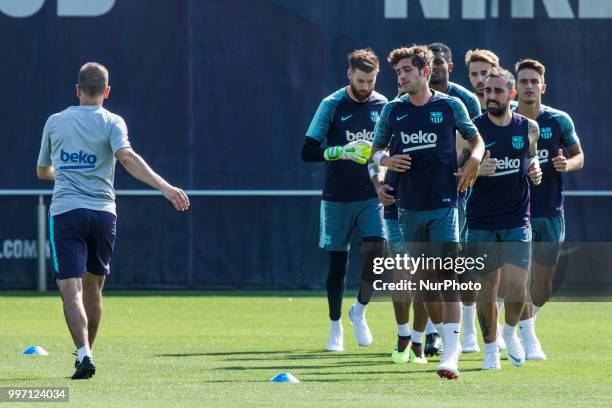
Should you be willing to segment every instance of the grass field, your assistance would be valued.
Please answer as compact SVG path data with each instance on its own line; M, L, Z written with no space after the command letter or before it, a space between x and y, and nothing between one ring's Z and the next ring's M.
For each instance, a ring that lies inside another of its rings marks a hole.
M73 373L73 347L65 325L58 296L0 295L0 387L70 386L70 405L83 407L150 406L362 406L438 406L610 406L612 402L612 303L549 303L538 317L537 328L549 360L544 362L529 362L517 369L504 359L499 372L480 372L481 354L464 354L460 363L461 379L455 382L438 379L435 373L437 358L425 366L393 365L388 358L396 336L391 304L374 302L368 309L368 319L374 335L374 345L366 350L355 345L350 324L345 320L345 353L322 353L327 334L326 303L321 293L265 293L232 294L108 294L105 301L105 314L94 352L98 374L90 381L72 381L66 378ZM297 384L268 383L269 378L282 371L290 372L303 382ZM49 356L24 356L19 353L29 345L40 345L49 352Z

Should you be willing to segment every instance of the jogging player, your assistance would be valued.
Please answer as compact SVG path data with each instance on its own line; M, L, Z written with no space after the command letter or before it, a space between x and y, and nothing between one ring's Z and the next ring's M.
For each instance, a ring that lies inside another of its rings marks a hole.
M444 43L430 43L428 47L433 53L434 57L430 82L431 89L459 98L468 111L471 119L481 114L480 104L476 95L460 85L449 81L449 77L454 68L451 48ZM465 291L461 293L463 303L462 310L462 329L463 337L461 347L463 353L479 352L480 350L477 339L477 333L475 325L476 312L475 293ZM465 213L466 196L469 191L459 194L458 201L458 208L460 241L465 242L467 233ZM457 144L458 166L462 166L470 155L469 145L461 138L457 138ZM433 333L434 329L430 319L427 326L427 338L426 353L431 348L430 344L435 338Z
M465 61L468 71L469 80L478 98L481 108L482 113L486 113L486 106L484 96L484 89L486 77L492 68L499 67L499 57L492 51L484 49L477 49L475 50L469 50L465 55ZM497 306L500 314L504 307L503 295L504 291L503 282L502 280L498 293ZM501 351L505 350L506 346L502 336L498 336L498 346ZM498 322L498 331L501 332L502 327Z
M499 67L499 58L494 52L484 49L477 49L475 50L469 50L465 56L465 61L467 68L470 82L478 98L482 113L486 112L486 106L484 96L484 91L485 81L488 74L493 67Z
M454 244L458 243L457 190L464 191L475 179L484 150L484 145L464 106L458 99L430 90L429 83L434 55L425 45L393 50L388 59L395 68L399 83L407 89L407 94L387 104L376 127L372 156L374 162L389 169L400 173L396 200L399 222L404 239L409 243L421 243ZM446 290L442 295L445 303L436 294L428 295L425 304L430 317L442 335L444 354L437 371L439 376L451 379L458 378L460 311L457 294ZM461 176L458 184L455 176L458 172L455 147L456 129L470 144L473 153L459 172ZM385 152L394 134L398 142L389 153ZM440 271L430 271L436 274Z
M383 106L388 101L384 96L374 91L379 65L378 57L371 49L361 49L348 54L349 67L347 73L349 84L323 99L307 131L302 152L303 160L309 162L326 162L326 176L321 205L320 247L329 253L329 269L326 281L330 323L327 351L344 351L341 313L346 274L348 270L348 257L352 233L356 229L360 232L362 239L362 284L356 300L349 310L349 317L353 325L357 342L361 346L369 346L372 342L372 335L367 323L365 311L371 296L372 268L373 258L384 254L384 236L381 213L382 209L372 184L366 163L370 153L373 130Z
M523 364L525 357L523 348L516 334L516 326L523 311L527 296L527 282L530 259L531 229L529 223L529 188L527 174L535 184L541 183L541 171L538 165L536 152L539 130L536 122L511 111L510 102L516 95L514 77L509 71L494 67L486 78L484 91L487 113L473 119L488 149L480 169L480 175L467 202L468 241L477 251L473 257L487 258L487 266L481 277L484 290L478 295L477 302L478 316L485 344L483 369L501 369L500 358L497 342L497 321L498 311L495 299L501 276L506 288L505 322L502 333L507 348L508 358L517 368Z
M563 206L563 173L578 171L584 166L584 155L571 118L567 113L542 104L541 99L546 90L545 75L545 67L541 62L531 59L525 59L517 62L515 68L517 77L518 105L516 112L537 121L540 128L540 138L538 142L538 155L543 174L543 181L541 185L531 185L531 224L534 246L531 276L531 297L533 304L527 303L519 325L519 330L524 344L527 360L545 360L546 356L535 333L535 315L552 295L552 283L561 243L565 240L565 224ZM563 148L567 151L568 157L564 155Z

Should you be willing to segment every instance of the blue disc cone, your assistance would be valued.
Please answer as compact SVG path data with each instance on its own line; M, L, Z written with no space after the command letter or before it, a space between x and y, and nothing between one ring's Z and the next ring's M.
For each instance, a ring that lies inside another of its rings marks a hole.
M288 373L281 372L275 376L270 380L271 382L284 383L299 383L300 381L295 377L292 374Z
M39 346L31 346L22 352L21 354L28 355L48 355L48 352L41 347Z

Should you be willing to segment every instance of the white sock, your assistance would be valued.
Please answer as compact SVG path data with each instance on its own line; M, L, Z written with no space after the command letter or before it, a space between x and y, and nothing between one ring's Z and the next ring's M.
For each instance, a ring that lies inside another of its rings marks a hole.
M484 346L484 350L485 354L492 353L496 353L498 350L498 346L496 342L493 342L489 343L485 343Z
M439 323L437 324L433 324L435 328L442 339L443 347L445 343L445 339L444 324L443 323Z
M342 323L341 319L335 320L337 321L330 320L330 328L333 330L340 330L340 332L343 328L342 327Z
M407 323L403 324L399 324L397 325L398 335L404 337L411 336L410 329L410 325L408 321Z
M460 323L445 323L443 328L444 332L444 352L445 356L451 356L455 357L458 356L459 341L460 331Z
M469 306L463 305L462 312L463 310L462 324L462 328L464 333L464 337L474 335L476 334L475 320L476 312L476 304Z
M502 332L504 337L512 337L516 335L516 326L512 326L506 323L505 323L503 327Z
M533 310L534 318L543 306L539 306L533 305Z
M83 358L87 356L88 357L92 358L92 354L90 349L88 345L85 345L77 350L77 358L80 364L81 361L82 363Z
M537 338L535 334L535 321L533 317L525 320L519 321L519 330L521 337L526 344L531 344L537 341Z
M363 317L364 313L365 315L365 310L367 306L361 303L357 300L354 304L354 306L353 311L356 317Z
M411 341L414 343L422 344L423 342L423 337L424 333L419 331L414 330L411 336Z
M497 301L496 301L498 308L498 312L500 316L504 308L504 299L502 298L497 298Z
M436 327L431 320L432 319L428 319L427 325L425 330L425 334L428 335L434 333L438 333L438 331L436 329Z

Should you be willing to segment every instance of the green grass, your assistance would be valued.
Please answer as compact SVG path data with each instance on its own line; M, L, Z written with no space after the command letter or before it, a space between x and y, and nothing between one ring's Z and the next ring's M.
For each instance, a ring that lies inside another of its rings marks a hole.
M145 293L108 295L105 300L105 314L94 351L98 374L90 381L71 381L74 348L63 319L60 299L56 296L0 295L0 386L30 387L45 386L70 386L70 405L83 407L150 406L339 406L421 406L514 406L609 406L612 399L612 303L549 303L538 316L537 330L550 360L542 362L528 362L519 370L503 359L500 372L480 372L482 354L464 354L460 363L461 379L455 382L438 379L435 373L437 358L426 366L394 365L388 359L396 336L391 304L374 302L368 309L368 319L374 335L374 345L367 349L356 347L349 322L344 322L346 351L342 353L322 353L327 333L326 302L321 295L294 293L250 293L246 295L149 295ZM281 371L290 372L303 382L299 384L275 384L267 381ZM45 357L24 356L19 353L29 345L40 345L50 353Z

